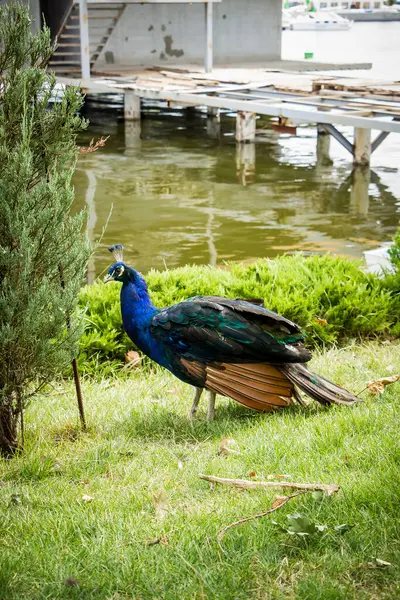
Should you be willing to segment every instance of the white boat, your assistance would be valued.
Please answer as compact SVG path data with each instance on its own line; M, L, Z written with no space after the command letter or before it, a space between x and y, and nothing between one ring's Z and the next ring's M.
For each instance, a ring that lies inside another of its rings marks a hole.
M335 13L327 12L308 12L301 14L292 14L289 21L289 29L297 31L300 30L310 31L341 30L349 30L354 22L346 18L341 17Z

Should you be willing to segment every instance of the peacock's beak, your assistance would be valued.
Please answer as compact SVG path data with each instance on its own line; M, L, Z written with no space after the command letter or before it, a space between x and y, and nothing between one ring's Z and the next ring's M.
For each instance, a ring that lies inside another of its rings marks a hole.
M109 274L107 274L104 278L104 283L106 283L114 280L113 276Z

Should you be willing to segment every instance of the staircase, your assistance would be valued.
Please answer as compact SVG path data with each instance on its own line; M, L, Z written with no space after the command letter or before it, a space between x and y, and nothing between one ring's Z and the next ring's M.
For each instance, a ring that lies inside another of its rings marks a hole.
M73 1L65 16L58 33L57 38L57 48L49 62L49 68L58 75L74 77L79 77L81 74L81 61L80 38L79 3ZM89 4L88 8L89 20L89 41L90 63L91 69L102 52L104 47L115 28L125 8L125 4L121 3L110 3L108 4Z

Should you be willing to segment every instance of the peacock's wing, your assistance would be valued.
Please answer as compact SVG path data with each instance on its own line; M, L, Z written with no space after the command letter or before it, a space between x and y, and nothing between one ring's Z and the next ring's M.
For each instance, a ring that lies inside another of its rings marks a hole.
M151 334L175 353L189 361L238 363L242 362L269 362L273 363L304 362L310 359L310 354L301 343L304 337L297 325L277 314L244 301L237 301L216 297L196 297L164 309L154 316L150 325Z

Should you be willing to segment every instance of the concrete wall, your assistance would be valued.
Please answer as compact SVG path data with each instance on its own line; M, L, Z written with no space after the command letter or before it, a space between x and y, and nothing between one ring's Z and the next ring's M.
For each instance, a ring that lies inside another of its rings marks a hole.
M23 3L29 5L32 21L32 33L35 33L41 26L40 0L23 0ZM3 5L8 4L8 0L0 0L0 6Z
M168 4L154 5L127 5L121 18L96 63L99 67L109 63L122 66L184 64L203 64L205 51L205 4ZM282 0L222 0L221 4L214 4L213 13L214 35L214 65L246 63L281 58L281 18Z

